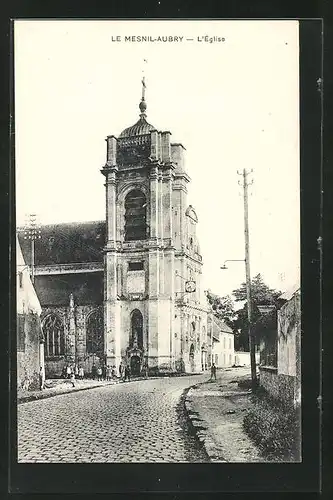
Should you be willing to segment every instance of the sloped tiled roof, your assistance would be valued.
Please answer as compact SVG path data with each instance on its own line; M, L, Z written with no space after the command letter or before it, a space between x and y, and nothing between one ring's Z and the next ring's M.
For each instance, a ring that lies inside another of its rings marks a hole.
M215 331L219 333L221 332L226 333L233 333L232 329L222 320L214 316L214 324L213 322L214 328L214 333L215 335Z
M74 302L76 305L103 304L103 272L96 272L94 273L84 273L43 276L35 276L35 289L42 307L53 306L68 306L69 302L70 292L74 297Z
M106 230L106 225L105 221L95 221L91 222L80 222L53 224L41 226L41 238L35 241L35 266L42 265L62 264L92 262L103 262L103 247L105 246ZM19 230L18 236L24 258L27 263L31 263L31 247L30 240L24 238L23 230Z

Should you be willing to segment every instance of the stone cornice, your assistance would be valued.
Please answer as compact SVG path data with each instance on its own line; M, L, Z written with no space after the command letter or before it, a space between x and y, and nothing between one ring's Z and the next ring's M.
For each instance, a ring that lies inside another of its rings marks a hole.
M69 274L89 273L96 272L104 272L104 266L103 262L88 262L84 263L79 263L59 264L55 264L35 267L35 275L38 276L48 275Z
M186 303L181 299L176 299L175 302L176 307L183 310L183 311L194 310L202 312L206 314L207 313L208 314L209 313L208 309L205 308L204 305L200 304L196 305L194 304Z
M203 265L203 261L195 258L189 254L184 251L180 250L176 250L175 253L175 257L186 257L188 258L194 262L199 263L201 265Z
M190 176L184 171L178 172L173 172L173 173L175 180L182 179L183 179L187 182L190 182L191 180Z

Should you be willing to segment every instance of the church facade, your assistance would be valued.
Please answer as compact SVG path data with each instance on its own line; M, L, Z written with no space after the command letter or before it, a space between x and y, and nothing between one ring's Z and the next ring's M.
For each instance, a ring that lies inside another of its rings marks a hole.
M42 308L42 323L45 340L46 369L49 376L57 376L70 358L90 371L93 364L103 363L118 368L120 363L130 365L133 375L138 375L147 368L150 373L185 371L192 372L207 369L210 340L207 333L209 308L201 283L203 261L196 233L198 218L194 208L187 201L187 187L190 180L185 168L185 148L180 144L172 143L170 131L159 131L147 122L145 97L143 92L139 120L132 126L127 128L117 137L111 135L106 138L107 152L106 162L101 171L105 179L106 221L49 225L41 227L41 238L35 242L35 286ZM22 248L29 263L29 246L22 240Z

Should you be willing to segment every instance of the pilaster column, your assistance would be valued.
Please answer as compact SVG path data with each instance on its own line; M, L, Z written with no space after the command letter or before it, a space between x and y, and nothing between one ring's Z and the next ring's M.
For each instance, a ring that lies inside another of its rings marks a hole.
M150 175L150 238L157 239L159 235L158 226L158 215L159 211L158 202L158 169L155 165L151 168Z
M171 133L168 131L164 131L166 132L162 132L161 137L162 157L162 161L165 162L170 162L171 160L171 148L170 139Z
M161 197L163 198L162 204L163 208L163 220L162 220L164 231L163 237L171 240L171 245L173 240L172 207L172 189L171 174L169 171L168 174L164 176L162 187L162 193Z
M111 135L112 136L108 136L106 140L107 144L107 165L111 166L115 166L117 162L117 139L116 137Z
M152 131L151 134L151 150L150 155L151 159L155 160L155 161L159 159L159 151L158 136L158 132L156 131Z
M107 357L109 363L119 367L121 346L120 343L120 308L119 301L117 301L117 255L115 251L108 251L105 256L105 295L104 299L105 337L105 350Z
M116 236L116 170L115 168L107 172L105 188L106 186L106 212L107 234L107 246L115 246Z

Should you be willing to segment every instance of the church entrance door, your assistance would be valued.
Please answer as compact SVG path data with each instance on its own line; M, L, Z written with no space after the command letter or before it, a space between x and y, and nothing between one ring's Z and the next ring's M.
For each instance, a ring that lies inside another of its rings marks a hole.
M134 377L139 376L140 374L140 360L139 356L135 356L137 355L131 357L130 365L131 369L131 376Z

